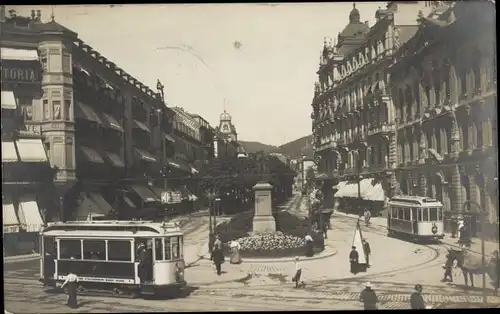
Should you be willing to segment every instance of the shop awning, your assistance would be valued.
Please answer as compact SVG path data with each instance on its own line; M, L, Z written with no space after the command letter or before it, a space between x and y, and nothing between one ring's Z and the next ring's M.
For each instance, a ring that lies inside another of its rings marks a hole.
M80 145L78 145L78 149L80 150L86 161L93 163L104 163L104 161L97 151L96 151L92 148Z
M2 163L7 162L17 162L19 161L16 150L15 145L13 141L2 141L2 150L1 154L2 158Z
M77 209L77 220L86 220L92 217L98 217L107 216L113 208L102 198L100 194L93 192L85 192L80 194L80 203Z
M15 208L13 203L11 202L6 202L2 204L3 206L3 212L2 216L3 220L3 227L4 233L12 233L19 232L19 228L20 224L16 214Z
M17 139L16 144L19 154L21 162L48 162L48 157L41 139Z
M174 143L176 142L175 139L171 136L165 133L163 133L163 134L165 138L166 139L171 142Z
M1 108L4 109L15 110L17 107L17 102L13 91L3 91L2 89L1 94Z
M38 61L39 59L38 53L36 49L17 49L1 47L0 54L2 60L12 60L33 61Z
M75 102L75 118L78 119L94 122L100 125L105 125L99 117L91 107L77 100Z
M114 153L110 152L105 152L106 156L111 163L114 167L122 168L126 166L121 158L121 157Z
M134 184L131 188L143 201L144 202L159 202L161 198L157 196L152 190L145 186L135 185Z
M135 204L127 197L125 196L123 199L124 201L130 208L135 209L137 208Z
M174 168L190 173L192 173L192 168L185 162L181 160L175 159L167 159L167 161L168 165Z
M113 210L112 206L108 203L100 193L91 193L90 196L95 203L101 208L102 212L103 212L107 215L109 215Z
M150 132L150 130L143 122L133 119L134 127L139 129L145 132Z
M381 183L375 183L374 185L372 181L372 185L371 188L367 191L366 196L365 196L367 200L374 201L382 201L382 203L385 199L385 192Z
M124 132L124 130L119 122L111 115L104 113L103 112L103 116L107 126L111 129L114 130L121 132Z
M343 195L345 191L346 186L346 182L344 181L340 181L336 186L332 187L332 188L337 190L334 195L334 196L339 198L344 197Z
M27 196L20 199L19 205L19 220L23 228L28 232L39 232L44 225L44 223L37 204L35 196Z
M88 76L90 76L90 73L79 64L76 63L74 64L77 69Z
M144 150L138 148L134 148L135 153L138 155L140 159L144 161L149 162L155 163L156 162L156 158L155 158L148 152Z

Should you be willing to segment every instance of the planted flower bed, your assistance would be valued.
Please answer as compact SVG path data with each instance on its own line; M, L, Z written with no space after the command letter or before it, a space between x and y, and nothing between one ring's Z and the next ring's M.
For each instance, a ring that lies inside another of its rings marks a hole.
M305 235L310 234L314 241L315 253L321 252L324 248L324 240L322 235L313 231L309 233L309 220L306 218L300 218L288 212L281 211L274 214L278 232L272 234L252 235L253 217L253 212L247 212L236 215L232 219L217 226L215 230L220 237L222 242L226 243L233 240L238 240L241 246L240 252L243 257L285 257L301 255L305 255Z

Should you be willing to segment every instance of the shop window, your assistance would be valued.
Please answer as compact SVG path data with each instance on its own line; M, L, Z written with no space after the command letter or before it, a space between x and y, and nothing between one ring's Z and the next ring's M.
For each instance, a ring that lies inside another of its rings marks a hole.
M155 241L155 260L163 260L164 249L163 246L163 242L161 238L156 238Z
M132 261L131 245L130 241L126 240L108 240L108 260L111 261Z
M82 258L81 253L81 241L79 240L67 240L61 239L59 242L60 259L80 259Z
M83 240L83 259L88 260L105 260L106 258L106 244L105 240Z

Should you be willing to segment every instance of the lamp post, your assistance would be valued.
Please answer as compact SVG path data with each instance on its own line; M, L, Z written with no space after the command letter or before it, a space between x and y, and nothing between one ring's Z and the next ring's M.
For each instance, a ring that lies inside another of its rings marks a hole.
M361 180L361 163L360 152L358 148L356 155L356 171L357 185L357 189L358 209L358 215L362 214L361 213L361 188L360 184Z
M480 204L475 201L469 200L462 205L462 212L468 211L473 205L476 209L477 214L478 213L480 218L481 232L481 246L482 268L482 289L483 305L487 308L487 300L488 292L486 286L486 266L485 243L485 239L486 235L485 228L485 218L486 214Z

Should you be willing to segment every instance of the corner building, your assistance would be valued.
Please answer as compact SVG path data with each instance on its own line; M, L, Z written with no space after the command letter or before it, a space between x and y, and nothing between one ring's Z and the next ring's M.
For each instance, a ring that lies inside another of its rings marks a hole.
M481 229L474 208L462 210L463 203L467 200L477 201L487 214L487 232L490 238L498 238L498 176L497 107L497 87L495 33L495 6L490 2L456 2L452 6L444 7L427 18L421 18L418 33L395 54L395 63L390 69L396 113L397 131L397 180L403 193L437 198L443 202L447 216L462 214L469 218L473 235Z
M396 180L394 170L396 166L396 156L394 110L389 84L390 76L387 70L393 60L393 56L398 47L412 37L417 29L417 11L427 15L438 5L434 2L422 1L390 1L385 9L376 10L376 24L370 28L367 22L362 22L359 10L354 5L349 15L349 23L339 35L335 44L326 39L321 55L318 76L319 80L315 86L312 117L313 121L313 136L315 143L315 156L318 161L320 177L329 179L333 170L337 170L340 176L340 183L332 188L331 184L324 184L325 198L331 200L331 193L341 201L341 207L356 212L362 202L376 211L382 210L385 199L396 193Z

